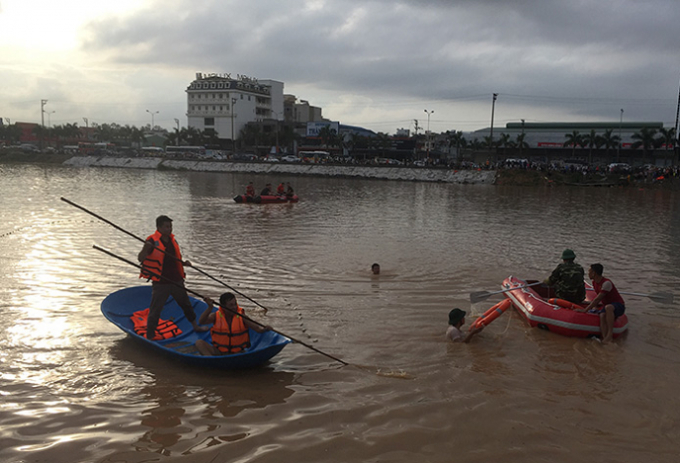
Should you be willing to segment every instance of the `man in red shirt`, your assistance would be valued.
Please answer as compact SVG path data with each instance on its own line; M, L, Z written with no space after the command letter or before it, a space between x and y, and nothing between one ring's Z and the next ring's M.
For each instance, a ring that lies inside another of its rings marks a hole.
M588 311L595 308L601 303L604 307L598 310L600 317L600 325L603 344L610 342L613 338L613 327L616 319L625 313L625 302L612 282L608 279L602 276L603 272L603 266L598 263L590 265L589 272L589 277L592 281L593 287L597 295L595 298L583 311Z

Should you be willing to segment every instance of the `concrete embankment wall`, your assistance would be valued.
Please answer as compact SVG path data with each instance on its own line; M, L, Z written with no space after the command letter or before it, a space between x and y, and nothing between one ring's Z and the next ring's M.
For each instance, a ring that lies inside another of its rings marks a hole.
M176 160L157 158L128 158L85 156L76 156L65 161L64 165L79 167L107 167L153 169L163 168L177 170L238 173L280 174L306 175L336 177L350 177L393 180L454 183L463 184L493 184L496 176L496 171L461 170L396 167L382 167L339 165L228 162Z

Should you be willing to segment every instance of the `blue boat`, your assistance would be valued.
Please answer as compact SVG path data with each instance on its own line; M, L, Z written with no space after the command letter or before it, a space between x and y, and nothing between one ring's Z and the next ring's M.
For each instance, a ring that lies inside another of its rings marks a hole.
M198 339L202 339L210 343L210 332L195 332L192 325L186 318L183 312L173 298L169 298L161 315L161 320L169 320L173 322L181 329L182 333L173 338L157 341L151 341L135 333L134 326L131 316L136 312L148 308L151 297L151 286L138 286L119 290L109 295L102 301L101 308L103 315L111 322L134 339L158 351L194 365L213 367L221 369L232 369L249 368L263 364L280 352L292 340L272 331L261 333L249 330L251 346L248 350L242 353L222 356L202 356L195 347L195 343ZM207 306L203 301L190 297L197 318L204 312Z

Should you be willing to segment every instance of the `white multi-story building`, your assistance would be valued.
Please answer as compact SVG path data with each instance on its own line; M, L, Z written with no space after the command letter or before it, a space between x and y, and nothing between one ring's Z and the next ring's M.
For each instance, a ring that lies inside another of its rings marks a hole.
M232 140L237 138L242 128L249 122L260 122L267 119L284 120L284 112L283 83L272 80L260 80L242 75L237 75L233 79L230 74L208 74L196 73L196 79L187 87L187 110L188 126L200 130L213 129L216 133L218 138L225 140Z

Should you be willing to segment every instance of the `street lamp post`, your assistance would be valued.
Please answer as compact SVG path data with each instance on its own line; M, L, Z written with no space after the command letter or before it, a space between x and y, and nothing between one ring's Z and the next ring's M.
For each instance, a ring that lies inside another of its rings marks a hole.
M525 119L521 119L521 134L522 136L519 144L520 146L520 159L522 158L524 141L525 125Z
M232 97L231 102L231 128L232 150L232 155L235 154L235 144L234 125L234 108L237 101L237 99Z
M429 165L430 159L430 115L434 113L434 109L429 111L426 109L423 111L427 113L427 134L426 139L427 147L426 151L427 155L427 161Z
M492 96L492 108L491 119L489 147L491 149L493 149L493 142L494 144L493 137L494 119L495 107L495 103L498 96L498 93L493 93Z
M279 153L279 113L275 111L271 112L276 116L275 121L276 126L275 127L275 142L276 146L275 147L277 156Z
M159 111L155 111L153 112L147 109L146 112L150 114L151 116L151 125L150 130L153 131L155 126L154 117L154 115L159 113Z
M180 123L179 119L175 118L174 120L177 126L177 133L176 142L176 146L179 146L179 141L180 127Z
M620 109L620 115L619 136L619 142L617 148L617 164L620 160L620 151L622 144L622 121L624 110L625 109Z
M44 118L45 110L44 108L45 104L49 101L46 99L42 99L41 102L41 123L42 129L40 135L40 150L42 151L43 147L44 129L45 129L44 122Z

